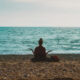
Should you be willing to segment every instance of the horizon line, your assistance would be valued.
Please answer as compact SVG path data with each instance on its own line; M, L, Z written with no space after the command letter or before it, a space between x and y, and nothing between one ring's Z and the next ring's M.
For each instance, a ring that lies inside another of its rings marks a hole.
M74 27L72 28L76 27L80 27L80 26L0 26L1 27L64 27L69 28L72 27L70 28Z

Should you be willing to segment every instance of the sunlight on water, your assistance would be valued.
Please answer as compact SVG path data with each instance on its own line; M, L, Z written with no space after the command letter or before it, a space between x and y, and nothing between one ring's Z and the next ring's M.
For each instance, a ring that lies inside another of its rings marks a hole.
M0 27L0 54L30 54L33 52L29 51L29 48L35 49L34 48L38 45L37 40L38 42L39 38L43 38L44 42L44 44L43 44L46 48L46 50L52 50L54 51L50 53L80 53L80 28L57 28L53 27L55 28L47 27L23 27L25 28L21 27Z

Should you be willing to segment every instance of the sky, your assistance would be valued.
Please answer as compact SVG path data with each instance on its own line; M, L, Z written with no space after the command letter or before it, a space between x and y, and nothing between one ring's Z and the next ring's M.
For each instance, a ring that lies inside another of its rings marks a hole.
M0 0L0 26L25 26L23 27L28 26L39 26L46 27L44 26L48 27L46 26L59 27L80 27L80 0Z

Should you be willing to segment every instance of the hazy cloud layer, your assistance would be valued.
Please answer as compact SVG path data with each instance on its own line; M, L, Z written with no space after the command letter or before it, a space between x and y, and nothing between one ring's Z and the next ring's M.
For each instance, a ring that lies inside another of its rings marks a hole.
M79 20L80 22L80 0L0 0L0 26L66 26L70 27L68 26L74 26L72 27L76 26L79 27L80 25Z

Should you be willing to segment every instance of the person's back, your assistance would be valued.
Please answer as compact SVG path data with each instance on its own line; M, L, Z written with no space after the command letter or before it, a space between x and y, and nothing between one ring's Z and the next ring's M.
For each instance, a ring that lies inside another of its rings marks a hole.
M39 46L35 48L34 53L35 58L42 58L46 57L46 49L42 46L43 40L41 38L39 41Z
M43 46L39 46L35 48L34 55L36 57L46 57L46 55L45 48Z

